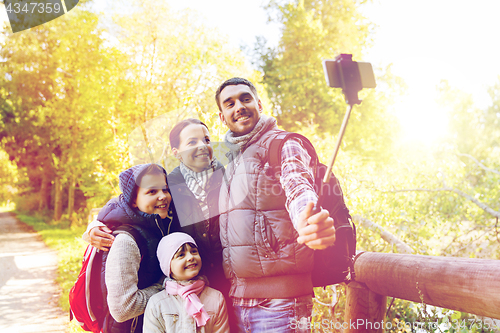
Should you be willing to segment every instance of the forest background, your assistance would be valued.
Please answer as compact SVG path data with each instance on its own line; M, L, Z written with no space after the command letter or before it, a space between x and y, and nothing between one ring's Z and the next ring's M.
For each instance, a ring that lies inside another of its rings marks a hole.
M210 127L213 142L222 141L226 130L219 121L214 96L216 87L226 79L235 76L247 77L256 84L266 113L275 117L283 129L302 133L312 139L323 163L328 160L347 106L340 90L326 87L321 61L341 53L352 53L354 60L362 61L367 49L372 45L375 26L364 17L360 9L366 1L358 0L270 0L266 7L269 17L280 29L280 39L276 46L269 46L263 38L258 38L252 47L243 50L229 42L222 32L205 24L201 15L191 10L176 10L159 1L130 0L128 9L111 16L91 10L92 1L83 1L69 13L53 21L20 33L12 34L8 25L3 26L0 39L0 205L14 205L19 213L36 217L45 224L69 230L81 230L93 208L102 207L110 198L119 194L117 182L119 172L136 163L153 160L163 163L170 172L174 166L167 138L171 125L189 116L200 118ZM443 81L439 83L436 103L445 108L448 125L430 145L402 140L404 130L395 114L395 105L406 92L405 79L392 74L390 67L375 69L377 89L361 91L362 104L355 107L334 170L342 185L348 206L358 227L358 250L499 259L500 206L500 80L487 90L491 100L487 105L476 105L472 96ZM467 316L443 310L428 311L406 302L395 301L388 312L389 321L410 321L421 316L436 315L442 320ZM342 320L343 287L336 286L318 291L317 320L325 317ZM72 281L78 272L78 257L65 267L64 279Z

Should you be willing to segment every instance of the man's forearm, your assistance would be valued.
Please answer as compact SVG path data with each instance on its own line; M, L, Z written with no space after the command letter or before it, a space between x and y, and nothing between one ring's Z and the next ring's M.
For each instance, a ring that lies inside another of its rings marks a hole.
M314 185L315 181L314 177L315 165L311 165L311 157L303 146L295 139L289 139L283 146L281 154L281 171L280 182L285 192L287 199L286 206L293 224L296 229L299 216L308 202L316 202L318 197L314 189Z

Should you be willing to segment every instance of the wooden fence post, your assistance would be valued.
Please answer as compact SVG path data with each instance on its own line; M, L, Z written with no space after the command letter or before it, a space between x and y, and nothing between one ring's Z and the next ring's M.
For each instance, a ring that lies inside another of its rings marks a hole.
M385 326L385 316L387 305L387 297L375 293L367 288L363 283L355 282L351 282L347 285L346 292L346 305L344 321L344 332L355 332L359 333L364 332L372 332L383 333Z

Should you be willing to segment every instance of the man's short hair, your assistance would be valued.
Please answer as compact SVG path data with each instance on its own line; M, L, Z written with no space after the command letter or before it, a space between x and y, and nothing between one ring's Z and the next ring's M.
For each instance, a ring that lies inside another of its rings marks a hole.
M233 78L227 80L220 85L217 90L215 96L216 102L220 111L222 111L222 110L219 98L222 91L226 86L233 85L241 85L239 84L247 85L250 89L254 96L258 101L258 97L257 90L253 84L248 80L244 78L237 77L233 77Z

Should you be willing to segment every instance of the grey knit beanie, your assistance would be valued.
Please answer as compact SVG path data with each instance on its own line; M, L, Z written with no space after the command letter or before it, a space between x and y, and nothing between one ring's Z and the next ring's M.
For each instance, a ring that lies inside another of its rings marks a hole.
M149 164L142 164L136 165L120 173L119 178L119 187L123 194L124 198L128 204L135 200L133 197L134 190L140 185L140 180L138 178L146 169L150 167L155 164L147 163ZM156 165L159 167L163 169L160 165Z

